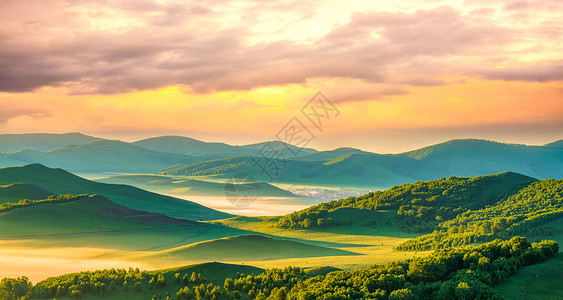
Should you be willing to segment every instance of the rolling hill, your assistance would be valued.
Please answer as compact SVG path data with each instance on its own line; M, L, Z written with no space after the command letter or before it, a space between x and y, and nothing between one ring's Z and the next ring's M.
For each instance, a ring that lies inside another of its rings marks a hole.
M249 156L243 156L200 162L188 165L170 167L160 170L160 174L167 175L214 176L229 178L238 174L251 174L256 180L289 183L346 186L359 186L371 188L392 185L397 182L402 183L414 180L410 177L401 175L390 169L392 165L385 155L377 155L349 154L326 161L288 160L260 158ZM267 172L263 172L264 165Z
M131 143L108 140L88 141L94 138L77 134L62 135L16 135L20 140L25 136L26 143L15 143L9 146L11 150L28 145L40 144L46 138L54 140L42 148L37 146L13 152L0 154L0 166L15 166L31 163L39 163L47 166L63 168L74 172L93 173L109 172L126 173L143 173L171 175L210 175L229 178L238 173L249 173L259 181L273 181L282 183L370 188L387 188L395 185L422 180L434 180L442 177L459 176L471 177L510 171L540 179L553 178L558 179L563 177L563 148L560 141L540 146L530 146L471 139L450 141L399 154L376 154L352 148L341 148L330 151L317 151L309 148L303 149L277 141L240 146L233 146L222 143L208 143L185 137L169 136L151 138ZM44 152L46 148L60 145L74 140L85 143L64 146ZM15 138L4 134L3 139ZM294 155L300 150L299 156Z
M239 154L245 151L240 148L240 153L238 148L224 143L214 142L205 142L186 137L178 136L162 136L158 137L150 138L134 142L131 144L155 151L180 154L197 155L219 154L228 153Z
M30 206L0 213L0 229L3 238L28 237L43 235L63 235L99 232L112 232L145 230L149 227L166 225L183 226L203 226L205 225L194 221L173 218L163 215L135 210L116 204L105 197L98 195L94 195L74 201L63 203L50 203Z
M499 201L477 210L467 211L450 220L445 220L437 225L437 230L430 234L406 242L399 246L399 250L424 250L446 248L453 246L490 241L496 238L506 239L516 235L526 236L536 241L540 241L548 238L560 241L563 233L563 180L546 179L544 180L531 182L517 191L505 196Z
M316 152L316 150L308 148L301 148L285 143L278 141L274 141L252 144L241 146L234 146L223 143L213 142L205 142L190 138L178 136L161 136L142 140L132 143L136 145L155 151L166 152L180 154L185 154L197 156L208 156L218 158L223 158L232 156L249 155L259 155L260 150L264 150L271 155L277 155L287 157L295 157L296 153L303 154ZM277 154L272 154L273 151Z
M118 184L128 184L143 187L160 192L165 192L175 194L179 194L199 196L225 196L225 183L207 181L190 179L176 179L164 176L146 175L122 175L120 176L114 176L107 178L96 180L98 182ZM244 190L247 188L257 189L258 193L257 196L276 197L300 197L290 192L264 182L249 182L247 183L233 183L235 190Z
M185 261L196 260L205 261L216 260L218 257L225 261L254 261L301 257L335 256L338 255L355 255L357 254L347 251L307 244L300 242L272 238L259 235L240 235L201 242L153 253L147 256L148 260L179 261Z
M23 199L36 200L44 199L54 194L44 189L32 184L22 183L13 183L15 184L4 185L0 185L0 204L8 202L12 203L16 203Z
M387 188L395 185L422 180L433 180L443 177L457 176L472 177L482 175L495 174L509 171L540 179L563 177L563 148L551 146L530 146L500 143L481 140L455 140L404 153L384 155L360 151L355 149L340 149L309 154L288 160L255 158L248 156L242 156L206 161L161 169L159 173L169 175L211 175L227 177L237 173L248 173L262 180L270 180L287 183L350 186L377 188ZM265 166L271 176L266 176L260 166Z
M6 153L26 149L41 151L49 151L67 145L88 143L99 139L97 138L77 133L55 134L35 133L33 134L0 134L0 153Z
M563 148L563 140L560 140L544 145L546 147Z
M27 163L37 163L52 167L56 167L78 172L141 172L148 173L155 172L162 167L178 164L195 162L194 158L184 155L159 152L150 150L124 142L111 140L98 140L90 143L75 145L68 145L46 152L42 152L34 150L22 150L7 154L5 154L5 157Z
M98 195L60 196L0 212L0 239L19 243L31 247L85 247L102 248L117 254L124 252L127 257L131 255L129 251L157 251L222 237L243 234L247 231L228 228L219 225L174 218L162 214L131 209L115 203L103 196Z
M305 154L297 157L293 158L294 160L309 161L328 161L340 157L351 154L374 154L374 153L363 151L359 149L343 147L344 148L338 148L334 150L326 151L322 151Z
M154 212L164 214L169 216L195 220L202 219L207 220L222 219L230 216L229 214L223 213L192 202L158 194L146 191L132 186L100 183L87 180L61 169L53 169L37 164L33 164L20 167L16 167L0 168L0 185L9 185L15 183L26 183L31 184L56 194L98 194L106 197L118 204L123 205L131 209Z
M345 208L349 210L351 208L371 211L376 210L397 210L396 220L405 231L418 232L430 232L438 225L441 220L450 220L467 211L482 209L489 205L493 205L505 197L514 193L523 187L535 181L533 178L510 172L494 175L480 176L472 178L451 177L447 179L443 178L435 181L417 182L413 184L405 184L382 191L376 191L357 197L350 197L313 206L284 216L279 219L277 226L281 228L309 228L341 225L341 219L347 221L352 218L343 218L336 212ZM361 211L354 211L353 215L362 215Z
M418 179L425 180L435 179L436 174L446 176L450 174L454 176L465 176L470 177L487 174L493 174L508 171L518 173L540 179L551 178L563 178L563 149L550 146L530 146L514 144L508 144L482 140L469 139L467 140L454 140L398 155L403 158L411 158L417 160L412 168L405 168L400 172L404 173L408 172Z

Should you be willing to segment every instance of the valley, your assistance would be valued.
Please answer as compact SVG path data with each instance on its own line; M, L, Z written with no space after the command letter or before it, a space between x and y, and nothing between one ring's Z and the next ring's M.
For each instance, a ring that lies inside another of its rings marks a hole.
M388 159L396 160L403 156L416 160L423 160L449 148L449 143L392 157L376 155L354 149L339 149L322 153L308 148L305 155L291 161L281 175L272 181L253 170L248 154L259 146L237 147L176 139L157 140L136 143L88 141L78 146L64 145L37 156L25 156L32 164L0 168L0 277L15 278L24 274L34 283L52 280L61 274L117 268L149 270L139 281L143 295L174 294L185 285L177 283L150 288L150 279L164 273L163 281L172 282L176 273L199 270L216 286L222 286L226 278L237 279L236 271L243 269L256 275L273 268L300 267L303 271L287 271L299 281L309 280L306 274L328 275L331 271L344 270L348 276L371 269L373 265L389 266L401 261L420 261L441 255L436 249L459 249L520 235L536 243L547 239L563 242L563 184L561 180L536 178L510 171L493 174L475 169L469 172L485 173L472 177L458 176L466 173L457 158L439 154L451 166L444 177L422 181L389 175L391 169L400 174L396 161L390 169ZM154 168L141 163L142 159L171 162L183 155L197 163L165 169ZM73 172L40 164L56 164L53 159L59 151L79 151L65 162ZM384 186L370 185L351 178L393 178L403 183L389 188L383 187L391 182L377 181ZM104 293L114 293L121 299L137 299L125 290L103 288ZM144 165L137 168L119 166L125 152L133 164ZM549 149L531 148L559 157L559 148L549 145ZM193 144L222 157L209 160ZM105 167L97 162L109 156L112 168L100 173ZM523 278L537 269L544 264L524 268ZM510 146L516 157L522 157L523 147ZM494 289L501 294L510 294L509 289L497 284ZM22 152L16 151L3 157L23 159ZM99 299L83 289L84 299ZM506 282L507 286L516 284L519 275ZM366 168L374 158L379 168ZM163 143L164 152L155 151L157 143ZM353 173L364 168L376 173ZM65 292L70 295L72 288L65 286ZM179 140L186 145L173 147ZM558 158L550 161L556 166L559 162ZM490 147L489 143L471 143ZM114 147L125 147L122 153ZM241 291L248 298L250 291ZM86 179L79 174L91 174Z

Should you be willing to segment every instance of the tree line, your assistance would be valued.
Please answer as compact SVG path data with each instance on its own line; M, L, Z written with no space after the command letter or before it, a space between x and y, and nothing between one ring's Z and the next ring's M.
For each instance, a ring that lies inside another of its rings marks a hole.
M62 203L72 202L88 197L87 194L76 195L72 195L61 195L57 196L53 195L50 196L46 199L38 200L34 200L22 199L16 203L5 202L7 203L0 204L0 213L5 212L19 208L21 208L39 205L45 204Z

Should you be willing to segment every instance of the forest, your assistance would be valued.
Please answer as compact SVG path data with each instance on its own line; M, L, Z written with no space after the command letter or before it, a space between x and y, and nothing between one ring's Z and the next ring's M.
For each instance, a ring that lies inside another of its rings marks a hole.
M508 238L515 235L525 235L531 237L543 237L561 233L559 228L548 223L563 218L563 180L548 179L531 183L517 193L494 205L480 210L464 212L452 220L446 221L439 224L437 229L431 234L422 236L405 242L396 249L401 250L427 250L443 248L487 241L497 238Z
M539 239L561 233L559 228L548 223L563 218L563 180L548 179L539 181L513 173L505 173L497 175L483 176L471 178L450 177L437 180L397 186L388 190L372 192L358 197L351 197L322 204L289 214L280 218L275 225L280 228L294 229L323 228L333 226L348 225L348 222L331 217L331 212L338 208L345 207L376 210L397 210L395 219L402 231L409 232L429 233L420 237L409 240L400 245L395 249L417 251L439 249L489 241L499 238L506 239L516 235L535 237Z
M450 220L467 211L481 209L496 203L508 195L514 193L535 179L514 173L508 172L496 175L480 176L471 178L457 177L443 178L431 181L421 181L411 184L404 184L382 191L371 192L358 197L350 197L321 204L286 215L279 219L277 227L287 229L336 226L345 224L329 218L329 211L342 207L377 210L397 210L397 220L402 230L413 232L431 232L443 221Z

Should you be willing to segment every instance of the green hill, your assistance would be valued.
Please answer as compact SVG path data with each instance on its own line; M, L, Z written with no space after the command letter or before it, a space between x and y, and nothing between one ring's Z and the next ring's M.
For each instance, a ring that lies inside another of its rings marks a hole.
M37 133L35 134L0 134L0 153L6 153L26 149L41 151L48 151L67 145L88 143L99 139L97 138L77 133L55 134Z
M404 230L412 232L425 232L432 231L441 220L449 220L466 211L480 209L500 201L504 196L512 194L524 185L533 182L533 178L509 172L496 175L482 176L471 178L452 177L448 179L443 178L439 180L400 185L387 190L373 192L357 197L350 197L321 204L281 217L278 222L278 226L282 228L300 228L319 227L335 225L340 225L340 222L332 222L330 213L339 208L351 208L377 210L397 210L397 221Z
M102 195L110 199L114 202L132 209L159 213L174 217L196 220L201 218L205 220L223 219L232 215L217 211L189 201L162 195L150 192L134 187L125 185L107 184L90 181L70 173L61 169L53 169L37 164L33 164L19 167L0 168L0 185L9 185L15 183L25 183L32 184L46 190L56 194L97 194Z
M120 184L129 184L138 186L161 192L199 196L225 196L225 183L213 182L200 180L186 179L174 179L170 177L163 176L143 175L123 175L121 176L114 176L107 178L96 180L97 182ZM290 192L264 182L246 182L244 183L238 183L234 184L236 190L245 190L248 188L257 189L257 196L268 197L299 197Z
M185 274L189 274L193 273L200 274L206 279L206 282L210 282L216 285L222 285L226 278L235 278L239 274L243 274L247 275L254 274L258 274L264 272L265 270L257 267L246 265L231 264L216 262L204 262L206 263L201 263L167 269L154 270L149 272L149 274L163 274L171 282L173 282L173 277L175 273Z
M389 168L393 165L386 156L377 155L349 154L326 161L289 160L261 158L249 156L241 156L200 162L188 165L168 167L159 171L164 175L174 175L207 176L212 175L227 178L243 173L252 174L257 180L268 181L272 180L276 182L307 184L347 186L378 187L392 185L396 182L404 182L415 181L410 177L401 175ZM264 165L267 172L262 171Z
M159 169L170 165L190 163L196 162L193 158L185 155L157 152L127 143L119 141L107 140L98 140L90 143L75 145L67 145L48 152L41 152L33 150L22 150L7 154L7 158L13 159L29 163L37 163L52 167L58 167L73 171L86 172L143 172L148 173L155 172Z
M30 246L37 247L67 246L72 247L90 247L120 250L157 250L166 249L194 242L236 234L237 230L226 230L216 225L181 219L172 218L161 214L135 210L116 204L103 196L95 195L71 201L65 201L61 202L45 200L31 205L10 210L0 213L0 230L2 239L19 240Z
M524 235L532 239L539 241L547 238L561 240L563 232L563 180L548 179L540 181L534 181L510 195L506 195L502 200L478 210L468 211L458 215L453 219L439 223L436 230L431 234L419 237L404 243L397 248L401 250L424 250L444 248L472 243L489 241L498 238L509 238L515 235Z
M541 179L548 178L559 178L563 177L562 169L563 165L563 149L553 147L531 146L501 143L482 140L469 139L467 140L454 140L405 153L398 156L413 158L418 162L410 169L404 169L417 178L424 180L433 179L433 174L442 173L444 177L449 175L458 176L465 176L469 177L487 174L492 174L507 171L518 173Z
M15 184L4 185L0 185L0 204L8 202L15 203L23 199L33 200L37 200L44 199L54 194L44 189L32 184L22 183L13 183Z
M506 299L513 299L517 300L522 299L563 299L563 289L561 286L561 278L563 278L563 253L557 253L553 258L542 263L522 268L519 272L512 276L504 283L494 288L500 295Z
M220 225L173 218L157 213L135 210L119 205L100 195L89 196L85 195L78 196L64 195L18 205L11 209L4 209L0 214L0 239L5 240L19 241L29 247L89 247L109 249L116 255L124 255L128 258L132 255L130 251L159 251L202 241L247 233L246 231L229 228Z
M98 232L110 232L144 230L148 227L162 225L187 226L202 226L199 222L172 218L159 214L133 210L117 204L100 195L94 195L70 202L36 205L0 213L0 230L3 238L19 237L30 237L42 235L62 235Z
M216 258L226 261L255 261L287 258L329 256L342 255L355 255L355 253L342 250L312 245L294 241L277 239L272 238L259 235L240 235L238 236L228 237L219 239L206 241L176 248L165 250L148 255L146 258L150 260L177 261L199 260L203 261L216 260Z

